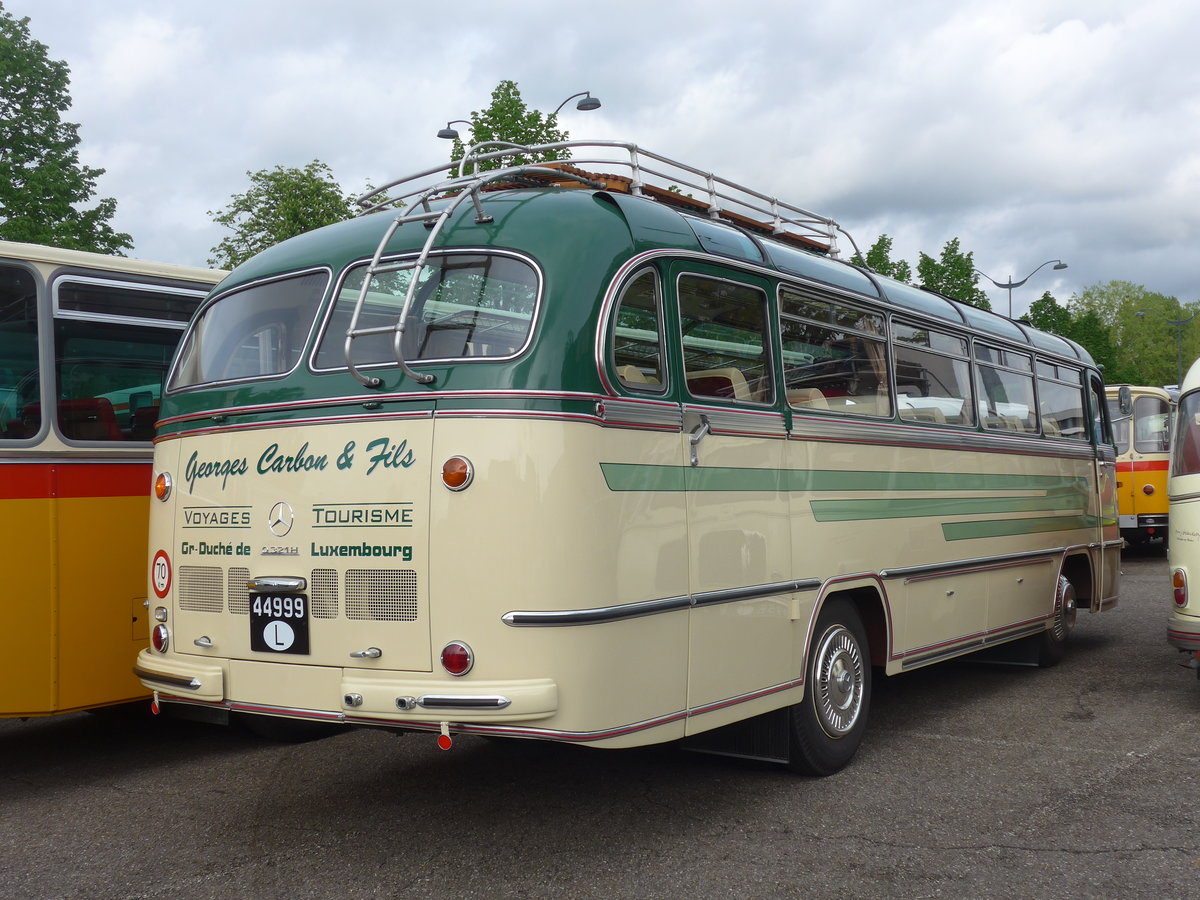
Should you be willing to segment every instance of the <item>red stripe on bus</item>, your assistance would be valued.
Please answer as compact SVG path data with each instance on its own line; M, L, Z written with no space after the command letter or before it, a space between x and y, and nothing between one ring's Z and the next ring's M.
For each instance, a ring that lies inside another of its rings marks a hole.
M150 496L152 466L148 463L112 463L90 462L86 463L28 463L0 465L0 500L140 496Z
M1169 465L1169 461L1164 459L1162 460L1147 460L1128 462L1118 462L1117 467L1117 471L1158 471L1167 472Z

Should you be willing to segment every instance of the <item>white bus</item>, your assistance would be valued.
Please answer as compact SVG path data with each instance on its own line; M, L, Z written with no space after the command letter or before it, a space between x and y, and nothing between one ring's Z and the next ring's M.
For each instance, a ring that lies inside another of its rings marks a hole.
M1191 366L1180 388L1173 429L1171 434L1172 446L1168 485L1171 542L1168 547L1168 560L1172 578L1173 608L1167 626L1167 641L1186 656L1186 665L1200 674L1200 590L1194 590L1200 578L1200 360Z
M385 188L404 208L377 212L285 242L239 267L192 321L164 392L151 529L152 647L138 657L138 674L162 706L223 721L238 717L274 733L311 723L434 731L444 747L459 733L623 747L687 739L708 749L786 761L803 773L830 774L852 759L868 718L873 670L891 675L1002 644L1042 665L1058 661L1079 604L1096 612L1117 603L1119 557L1112 438L1099 371L1077 344L837 261L837 223L626 143L556 144L585 158L476 173L475 163L505 158L512 145L477 147L450 181L439 166Z

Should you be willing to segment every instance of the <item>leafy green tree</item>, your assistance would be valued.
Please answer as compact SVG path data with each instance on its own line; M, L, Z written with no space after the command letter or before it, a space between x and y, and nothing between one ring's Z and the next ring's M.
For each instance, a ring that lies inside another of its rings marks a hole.
M213 256L207 263L224 268L232 268L268 247L308 231L351 218L355 210L353 197L345 195L325 163L314 160L301 169L278 167L245 173L251 180L247 192L233 195L228 206L221 210L208 212L215 222L233 231L212 249Z
M973 260L973 253L960 251L959 238L953 238L945 244L937 260L922 252L919 256L917 270L922 286L986 310L992 309L986 293L977 286L978 279Z
M1068 336L1072 326L1072 317L1069 309L1060 305L1050 292L1046 291L1040 298L1032 303L1026 316L1022 317L1022 321L1026 321L1034 327L1061 336Z
M1072 318L1068 330L1060 335L1070 339L1084 347L1099 366L1103 369L1105 380L1111 383L1142 383L1136 372L1128 368L1112 339L1110 330L1104 324L1097 313L1093 311L1087 311L1076 317Z
M891 256L893 242L890 236L883 233L868 250L864 257L856 252L851 258L851 262L856 265L863 266L878 274L904 282L910 282L912 277L911 267L904 259L892 261Z
M47 46L33 39L28 27L29 18L16 19L0 5L0 238L118 255L133 246L131 235L115 231L109 223L116 211L116 200L104 197L89 208L81 208L90 202L96 190L96 180L105 170L82 165L78 156L79 125L63 121L60 115L70 108L68 64L50 59Z
M501 141L527 146L560 142L568 139L568 132L557 129L557 113L546 115L537 110L529 109L522 98L517 84L510 80L502 80L493 91L490 105L483 110L470 112L471 145L492 141ZM535 155L517 155L484 162L479 166L479 170L488 170L510 165L518 165L570 158L569 150L547 150ZM452 162L456 162L464 156L466 147L460 139L455 139L451 155ZM457 174L457 167L450 172Z

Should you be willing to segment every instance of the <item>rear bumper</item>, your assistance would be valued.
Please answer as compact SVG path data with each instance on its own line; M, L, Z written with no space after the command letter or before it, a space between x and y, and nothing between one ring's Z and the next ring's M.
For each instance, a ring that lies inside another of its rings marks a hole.
M461 681L403 672L311 666L290 667L284 680L277 664L235 660L208 661L161 655L146 649L139 654L135 673L145 686L156 693L160 701L219 707L226 710L352 724L439 727L442 722L493 724L539 721L558 713L558 687L552 679L500 681Z
M1193 652L1200 652L1200 617L1175 613L1168 619L1167 636L1168 643L1181 650Z

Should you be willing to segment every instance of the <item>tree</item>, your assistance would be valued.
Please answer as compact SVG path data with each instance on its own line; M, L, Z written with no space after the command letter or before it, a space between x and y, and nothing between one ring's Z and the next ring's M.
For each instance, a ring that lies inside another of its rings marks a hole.
M1035 328L1061 336L1068 336L1072 326L1071 312L1066 308L1058 305L1056 300L1050 292L1046 291L1040 298L1032 303L1026 316L1021 321L1027 321Z
M863 266L881 275L895 279L902 282L910 282L912 275L911 268L907 262L903 260L893 261L890 256L892 249L892 240L888 235L882 234L869 249L864 258L856 252L850 261L856 265Z
M917 270L923 287L986 310L992 309L986 293L977 287L978 278L973 261L973 253L960 251L959 238L953 238L945 244L940 255L936 260L924 253L920 253Z
M354 215L353 197L344 194L325 163L314 160L301 169L278 167L246 173L250 180L250 187L245 193L233 195L228 206L222 210L208 212L215 222L233 231L210 251L215 255L207 261L210 265L232 268L261 251L287 239L323 226L346 220Z
M490 141L502 141L527 146L567 141L568 133L557 129L557 113L545 115L539 111L529 109L521 97L517 84L510 80L502 80L492 92L490 105L483 110L470 112L472 145ZM480 170L488 170L510 165L520 165L545 161L571 158L568 149L546 151L532 156L518 154L501 160L489 160L479 166ZM462 141L455 138L450 159L455 163L464 156L466 148ZM457 167L450 172L457 175Z
M131 235L115 231L109 223L116 211L116 200L107 197L84 209L96 191L96 179L106 171L80 164L78 124L61 121L61 116L71 105L68 64L49 59L47 46L33 39L28 28L29 18L16 19L0 5L0 238L118 255L133 246Z

